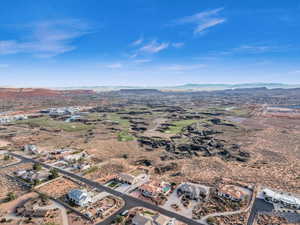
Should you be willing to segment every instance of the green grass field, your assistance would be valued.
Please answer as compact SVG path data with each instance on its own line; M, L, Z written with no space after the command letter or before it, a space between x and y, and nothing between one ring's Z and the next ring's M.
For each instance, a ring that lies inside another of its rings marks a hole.
M69 123L62 121L57 121L52 119L48 117L40 117L42 118L37 118L19 121L16 123L21 124L27 124L33 126L47 128L58 129L63 130L69 132L82 131L90 129L94 128L93 127L93 126L80 123Z
M122 131L118 133L118 141L130 141L134 140L134 137L126 131Z
M119 125L123 127L124 128L129 128L130 124L128 120L126 119L121 119L120 115L119 115L115 113L110 113L109 115L108 113L108 118L113 121L119 123Z
M85 116L87 119L94 120L101 119L102 117L103 116L99 113L95 112L94 113L90 113Z
M175 121L170 124L172 124L175 126L170 126L169 129L166 130L165 133L177 134L181 132L183 128L192 124L198 122L198 120L182 120L178 121Z

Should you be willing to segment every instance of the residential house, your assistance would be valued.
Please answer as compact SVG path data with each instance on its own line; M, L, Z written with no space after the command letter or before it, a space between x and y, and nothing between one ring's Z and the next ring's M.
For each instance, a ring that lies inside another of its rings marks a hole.
M57 213L55 209L48 209L46 208L42 209L38 209L38 201L34 199L29 199L31 200L26 201L23 206L20 206L16 207L16 215L26 217L41 217L41 218L53 215L56 213Z
M204 199L208 194L208 190L207 189L196 184L190 183L184 183L180 185L177 190L177 194L180 196L184 195L186 197L192 200L196 200L197 201Z
M69 162L74 162L80 160L81 158L85 158L89 155L87 153L83 151L83 152L76 153L65 155L63 158L64 161Z
M149 177L144 170L138 169L136 170L134 170L128 173L121 173L119 174L117 179L122 182L124 183L131 184L136 184L147 180Z
M138 213L133 217L132 222L132 224L135 225L166 225L170 224L170 219L167 217L163 215L159 214L153 216L148 214L144 214Z
M155 198L160 194L167 195L171 190L171 186L169 183L162 181L163 182L155 181L150 181L140 186L139 189L143 196L151 198Z
M75 204L82 207L88 205L88 204L93 202L92 201L90 194L85 190L73 189L68 194L68 199Z
M34 182L36 181L41 182L47 180L49 176L50 175L48 171L38 171L30 170L28 171L23 170L15 172L16 176L21 178L29 182Z
M32 144L28 144L23 147L24 151L25 152L31 154L39 154L41 153L37 147L37 146Z
M262 192L264 200L268 202L269 202L282 205L283 206L289 208L300 210L300 197L294 196L289 193L279 192L277 192L267 188L264 188Z
M60 108L51 108L47 110L43 110L44 113L48 113L51 116L57 116L68 115L72 115L80 111L81 110L77 107L62 107Z
M0 124L5 124L13 122L19 120L23 120L28 119L28 116L26 115L14 115L10 116L6 115L7 116L1 116L0 119Z
M246 196L245 192L242 191L241 188L238 187L234 185L224 185L220 187L217 192L218 196L219 196L226 199L233 201L238 202L242 201L245 197Z

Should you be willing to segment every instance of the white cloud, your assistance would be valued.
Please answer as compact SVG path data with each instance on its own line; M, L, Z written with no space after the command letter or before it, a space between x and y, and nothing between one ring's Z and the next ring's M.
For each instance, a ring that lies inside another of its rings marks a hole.
M216 52L211 52L213 53L209 56L217 57L215 56L225 56L237 54L262 54L272 52L284 52L293 49L292 46L281 46L262 44L250 44L246 45L242 45L234 48L228 49L222 51Z
M77 48L72 43L75 39L80 37L88 33L90 28L87 24L83 23L82 21L73 19L74 20L66 20L46 21L35 23L25 26L25 28L29 29L30 33L27 41L11 40L0 40L0 54L4 55L11 54L23 53L32 54L39 57L51 57L71 51Z
M150 62L153 60L150 59L137 59L132 62L139 64Z
M119 69L123 67L123 64L119 63L115 63L108 65L105 67L112 69Z
M210 10L198 13L194 15L185 17L180 19L175 22L178 24L184 24L191 23L196 25L196 27L194 29L194 33L197 34L203 33L205 31L209 28L216 26L216 25L224 23L226 20L226 19L219 16L219 13L224 9L222 8L218 8L216 9Z
M158 43L156 40L154 40L149 43L145 45L138 49L138 52L142 53L146 53L151 54L157 53L163 50L168 48L169 47L169 43L167 42Z
M212 27L225 22L227 20L220 18L214 18L216 19L211 19L198 25L197 26L195 30L194 29L194 33L200 33L211 27Z
M132 46L137 46L141 44L143 44L141 43L145 40L142 38L140 38L136 40L131 43Z
M172 43L172 46L176 48L180 48L184 46L184 43L182 42L175 42L177 43Z

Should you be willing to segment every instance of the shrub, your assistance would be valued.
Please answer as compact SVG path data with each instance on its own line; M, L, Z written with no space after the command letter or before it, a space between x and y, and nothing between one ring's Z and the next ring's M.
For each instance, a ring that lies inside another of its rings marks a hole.
M50 179L54 179L60 176L59 175L59 174L57 169L54 168L50 170L49 180Z
M7 161L11 159L10 155L5 155L3 159L3 160Z
M36 162L33 166L33 170L38 171L40 171L42 168L41 164L37 163Z
M6 201L8 202L16 199L16 197L15 193L11 192L9 192L6 197Z

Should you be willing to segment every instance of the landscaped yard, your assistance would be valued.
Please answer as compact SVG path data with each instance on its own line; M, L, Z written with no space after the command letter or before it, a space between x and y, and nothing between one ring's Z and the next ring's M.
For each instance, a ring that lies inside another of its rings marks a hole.
M120 184L120 183L112 181L112 183L111 181L108 185L109 187L115 189L113 188L117 188Z

